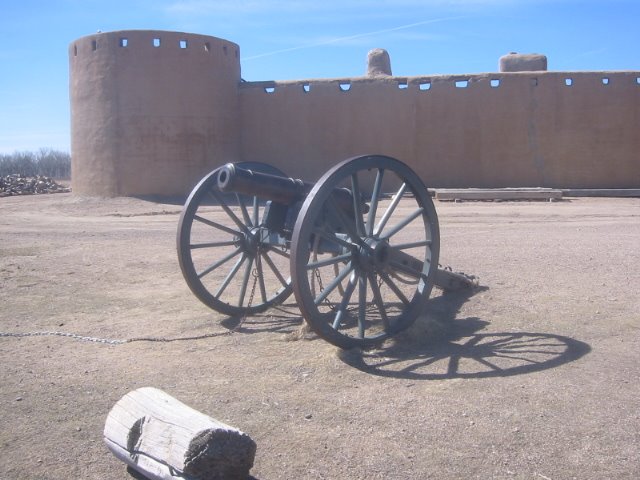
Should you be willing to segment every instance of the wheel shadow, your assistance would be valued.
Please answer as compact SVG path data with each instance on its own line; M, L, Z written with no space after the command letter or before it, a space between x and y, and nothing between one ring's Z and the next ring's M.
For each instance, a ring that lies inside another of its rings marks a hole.
M273 306L263 313L255 314L246 317L240 316L229 316L220 321L220 325L232 332L247 334L263 333L265 332L289 334L294 332L304 324L304 320L301 316L297 305L295 304L282 304L277 306Z
M366 350L355 349L339 352L338 357L348 365L370 374L385 377L419 380L502 377L525 374L552 368L576 360L590 352L589 344L564 336L546 333L518 332L480 333L490 323L478 318L455 319L461 307L478 289L444 294L429 301L429 312L418 319L412 327L376 349Z

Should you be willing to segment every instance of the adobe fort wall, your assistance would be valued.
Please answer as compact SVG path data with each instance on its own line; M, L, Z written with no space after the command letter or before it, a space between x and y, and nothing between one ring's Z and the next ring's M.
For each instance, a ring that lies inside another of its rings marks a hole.
M206 172L228 161L261 161L274 164L290 175L314 181L332 165L351 156L369 153L392 155L411 165L430 187L487 187L640 188L640 72L546 72L546 57L511 54L500 59L501 73L407 77L393 77L384 51L376 53L376 64L366 77L267 82L241 82L238 45L212 37L173 32L129 31L85 36L70 45L72 128L72 187L77 194L116 195L186 194Z
M500 187L635 188L640 187L640 86L637 73L605 72L541 72L529 72L420 77L361 78L296 82L244 83L240 87L241 129L241 157L261 160L274 164L290 175L318 176L327 169L327 159L342 159L362 153L378 153L397 157L410 165L430 187Z

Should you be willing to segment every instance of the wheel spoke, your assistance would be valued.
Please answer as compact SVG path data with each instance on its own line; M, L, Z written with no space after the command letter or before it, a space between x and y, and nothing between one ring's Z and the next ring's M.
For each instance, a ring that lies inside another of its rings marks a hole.
M378 235L384 228L389 219L395 210L398 204L402 198L407 187L407 183L403 183L393 198L391 204L387 208L387 209L380 220L374 231L374 235Z
M228 240L230 241L210 242L206 243L190 244L189 247L191 250L196 249L211 248L229 246L233 246L237 244L237 240Z
M337 330L339 329L340 323L348 305L356 285L356 278L354 273L349 281L343 295L342 300L339 307L333 322L333 328Z
M212 227L223 231L232 235L239 236L243 234L239 231L207 219L198 215L194 215L193 219Z
M399 244L394 244L393 247L395 249L401 250L420 247L429 246L432 244L432 240L422 240L424 241L419 241L415 242Z
M406 306L410 303L404 294L395 284L389 277L386 273L380 272L379 274L384 282L395 294Z
M382 181L384 174L384 169L380 168L377 173L374 185L367 219L367 223L366 234L369 236L373 235L374 225L379 199L380 192Z
M284 278L276 267L272 260L270 258L265 251L261 251L261 255L272 271L284 287L287 287L289 282L286 280Z
M246 258L244 252L241 257L237 261L219 288L214 295L214 298L219 299L224 292L227 287L238 271Z
M247 288L250 278L253 265L253 258L247 257L246 265L245 270L243 277L242 284L238 301L238 308L243 306Z
M348 249L353 248L353 243L347 241L337 236L336 232L329 231L318 229L320 228L316 228L312 231L314 235L322 237L331 242L334 242Z
M264 273L262 268L261 255L257 255L255 260L256 262L256 266L257 274L262 301L264 304L267 300L266 292L266 288L264 280Z
M373 295L374 301L379 311L381 317L385 332L389 331L390 327L389 321L387 316L386 311L379 287L375 279L375 274L369 274L369 281Z
M240 208L245 225L251 227L255 226L255 223L252 223L244 201L244 197L237 193L235 195Z
M319 268L331 265L342 262L346 260L350 260L353 254L349 253L347 254L339 255L322 260L314 261L307 264L307 271L315 268Z
M285 251L279 249L273 246L269 245L267 245L268 251L269 251L285 258L288 259L290 258L290 255Z
M358 280L359 290L358 322L358 331L360 339L364 339L365 335L366 308L367 286L367 276L360 276Z
M362 246L365 246L364 241L360 237L357 232L354 228L353 223L348 220L342 210L330 195L327 201L327 211L329 215L333 216L344 229L347 234L351 239L355 243Z
M242 232L248 233L248 228L237 216L229 207L222 196L215 190L211 189L208 192L212 197L218 201L220 205L227 214L232 221L239 227Z
M314 300L315 305L318 305L328 297L328 296L342 281L345 278L350 274L353 269L351 262L349 262L340 272L335 279L330 282L320 293Z
M257 196L253 196L253 225L257 226L259 222L259 200Z
M365 232L362 215L361 201L361 197L359 183L357 173L351 174L352 195L354 215L356 230L359 236L364 236Z
M424 212L424 207L419 207L413 212L402 220L401 222L396 225L390 230L381 235L380 239L387 239L391 237L397 233L409 224L418 217Z
M197 275L199 279L203 278L203 277L219 267L230 260L239 253L242 252L242 247L239 247L221 259L211 265Z

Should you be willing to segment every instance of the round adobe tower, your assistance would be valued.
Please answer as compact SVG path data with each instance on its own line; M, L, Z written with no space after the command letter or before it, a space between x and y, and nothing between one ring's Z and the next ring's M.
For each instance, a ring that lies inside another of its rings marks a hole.
M81 37L69 46L70 72L72 172L72 188L76 194L105 196L166 194L170 195L187 193L199 179L215 165L237 160L239 134L238 85L240 81L239 47L234 43L210 36L164 31L118 31Z

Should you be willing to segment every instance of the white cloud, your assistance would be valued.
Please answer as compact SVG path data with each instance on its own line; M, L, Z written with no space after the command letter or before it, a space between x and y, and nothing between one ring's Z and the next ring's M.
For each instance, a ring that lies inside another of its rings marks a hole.
M366 37L372 37L394 33L409 29L427 25L466 18L462 15L457 17L445 17L421 21L389 28L362 33L346 36L321 39L316 39L316 41L303 44L283 49L276 50L243 58L243 61L255 59L293 51L322 46L338 45L343 46L348 44L353 45L355 41L360 40Z
M607 48L604 47L596 49L583 52L582 52L575 56L571 59L569 60L571 61L587 57L590 57L600 55L606 52Z

